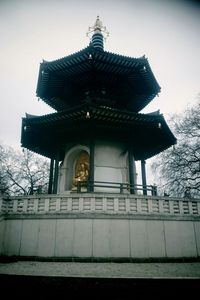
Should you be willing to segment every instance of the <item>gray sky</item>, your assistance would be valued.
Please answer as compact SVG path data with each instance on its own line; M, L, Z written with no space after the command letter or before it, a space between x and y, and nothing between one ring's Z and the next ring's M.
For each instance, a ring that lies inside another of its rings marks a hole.
M87 46L89 42L86 33L89 26L93 25L98 14L110 33L105 45L105 50L116 53L133 57L139 57L145 54L149 61L154 74L161 88L161 94L153 100L143 112L148 112L160 109L167 120L170 113L181 112L187 105L192 103L200 92L200 58L200 7L196 1L172 0L165 1L161 0L84 0L42 0L0 0L0 92L1 97L0 124L0 141L17 148L20 148L21 119L26 113L41 115L54 111L44 103L36 98L36 89L39 65L42 60L54 60L76 52Z

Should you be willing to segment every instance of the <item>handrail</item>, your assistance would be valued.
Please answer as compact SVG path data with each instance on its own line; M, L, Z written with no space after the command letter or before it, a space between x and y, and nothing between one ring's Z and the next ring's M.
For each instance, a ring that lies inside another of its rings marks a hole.
M94 189L99 187L111 189L116 189L118 190L120 194L122 194L124 190L125 190L132 194L136 194L138 191L142 191L144 196L148 194L148 191L152 196L156 196L157 194L157 187L153 185L143 185L139 184L135 185L132 185L128 183L113 182L97 181L93 181L87 180L89 181L79 181L77 185L77 191L78 193L87 192L94 192Z

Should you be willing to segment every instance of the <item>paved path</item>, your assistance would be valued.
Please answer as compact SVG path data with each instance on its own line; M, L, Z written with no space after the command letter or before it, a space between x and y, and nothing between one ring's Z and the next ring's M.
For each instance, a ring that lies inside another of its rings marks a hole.
M50 262L28 261L19 261L15 262L5 263L0 263L0 274L19 275L39 276L72 277L84 277L107 278L196 278L200 279L200 262L174 263L104 263L96 263L74 262Z

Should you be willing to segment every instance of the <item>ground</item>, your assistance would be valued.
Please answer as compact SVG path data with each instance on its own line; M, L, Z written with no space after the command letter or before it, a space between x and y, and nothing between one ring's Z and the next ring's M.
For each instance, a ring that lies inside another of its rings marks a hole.
M2 294L6 294L7 298L13 297L16 299L25 299L30 298L38 299L66 299L111 299L143 299L147 296L157 299L165 297L169 298L174 295L178 299L183 293L187 298L199 291L200 281L200 262L191 262L141 263L109 263L63 262L25 261L9 261L0 263L0 289Z
M52 262L30 261L15 261L17 262L4 263L0 263L0 274L26 275L41 276L53 276L76 277L97 277L120 278L200 278L200 262L190 262L182 263L184 262L174 263L112 263L97 263L75 262Z

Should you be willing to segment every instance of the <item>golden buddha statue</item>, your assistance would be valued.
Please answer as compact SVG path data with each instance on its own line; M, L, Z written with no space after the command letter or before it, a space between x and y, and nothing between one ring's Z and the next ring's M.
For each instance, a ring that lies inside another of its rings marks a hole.
M88 169L88 167L86 163L80 163L79 168L77 168L77 171L74 178L73 179L73 183L72 190L78 189L77 188L79 182L80 182L84 183L80 186L83 187L85 187L87 184L89 174Z
M81 184L82 182L81 187L85 187L87 186L87 182L89 177L89 155L84 150L80 155L78 159L77 160L75 168L75 173L72 182L72 190L76 191L79 183L80 182Z

